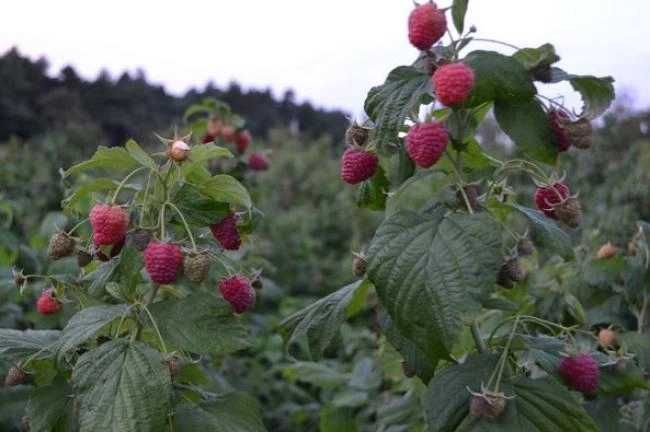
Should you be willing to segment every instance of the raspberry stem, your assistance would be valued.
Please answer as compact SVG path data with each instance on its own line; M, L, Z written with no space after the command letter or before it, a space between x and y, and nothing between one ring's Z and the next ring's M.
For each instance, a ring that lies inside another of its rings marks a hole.
M172 203L168 201L163 204L163 206L167 205L173 208L177 213L180 217L182 221L186 231L189 236L192 246L194 252L197 252L197 249L195 241L192 233L182 212Z
M131 177L138 172L146 168L147 167L139 167L134 170L127 175L119 184L112 197L111 201L111 205L114 205L119 193L122 188Z
M472 336L474 340L476 346L479 353L483 353L487 352L487 347L484 340L482 338L480 334L480 329L479 329L477 321L475 320L470 327Z
M644 293L643 298L641 309L637 316L638 323L637 326L638 327L637 331L639 334L643 334L646 325L645 320L646 322L646 313L649 305L648 304L649 300L647 294Z
M521 48L509 43L493 39L487 38L474 38L471 40L479 42L484 42L493 43L505 46L511 48L515 50L520 50Z
M507 177L509 172L514 172L521 171L530 175L533 179L535 181L546 184L550 183L549 176L540 167L533 163L522 159L513 159L505 162L501 166L495 173L495 178Z
M144 311L145 311L149 318L160 342L161 344L162 349L164 353L168 352L165 342L161 334L157 324L154 318L150 312L147 306L148 305L143 304L142 306Z
M77 229L82 225L90 219L86 218L84 219L78 223L71 229L67 232L67 235L70 235Z
M159 216L159 220L161 241L164 241L165 237L165 209L166 203L163 203L160 210Z
M128 314L133 306L134 305L132 305L127 308L127 309L122 315L117 327L114 337L116 338L120 336L119 335L121 330L121 328Z
M500 384L507 359L512 341L517 327L519 322L519 315L517 315L508 339L505 346L499 361L498 369L495 370L489 380L487 386L489 390L496 373L496 380L494 390L495 394L499 392Z
M148 174L144 193L142 206L139 217L139 225L142 226L144 222L144 218L146 210L147 203L151 177L152 171L151 169Z
M445 149L445 153L452 163L452 167L455 174L457 180L456 183L458 187L469 214L473 214L474 212L468 197L463 187L464 181L460 172L459 173L459 168L462 163L462 155L458 152L458 159L454 159L448 149Z

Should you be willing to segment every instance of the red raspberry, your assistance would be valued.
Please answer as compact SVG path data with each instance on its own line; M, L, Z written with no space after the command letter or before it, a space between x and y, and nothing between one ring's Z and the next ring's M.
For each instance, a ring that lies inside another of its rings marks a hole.
M242 275L237 275L221 280L219 283L219 290L224 299L229 302L236 313L243 313L254 305L256 297L255 291L252 287L249 279Z
M475 76L473 70L468 66L463 63L454 63L440 66L435 72L432 78L435 91L437 98L443 105L451 107L463 102L467 99L474 85Z
M235 138L235 142L237 149L237 151L241 154L245 153L248 147L252 140L252 136L248 130L244 130L236 133Z
M591 354L584 353L569 357L564 357L559 364L559 373L569 387L582 393L588 395L596 392L599 384L599 363L593 358Z
M269 163L265 156L261 153L253 153L249 156L248 165L251 170L258 171L264 171L268 169Z
M111 245L119 243L124 240L129 222L128 214L119 205L97 204L92 209L89 217L93 232L93 240L96 245Z
M552 110L549 114L549 120L551 128L555 137L556 144L559 152L567 151L571 147L571 142L567 133L566 127L570 120L569 116L564 111L558 110Z
M344 182L351 184L357 184L372 177L377 169L378 159L376 155L367 151L357 148L348 148L344 153L341 160L341 164L340 175Z
M428 123L419 123L411 127L406 138L406 149L409 156L417 165L423 168L428 168L435 164L440 158L448 145L449 139L447 131L441 123L434 122Z
M151 241L144 252L144 257L146 269L152 281L157 284L169 284L174 282L177 278L179 271L183 264L183 257L180 246L174 244L156 241Z
M60 311L62 307L62 303L58 301L54 295L54 290L50 288L43 291L37 300L36 305L37 310L39 314L45 315L49 315L54 314Z
M237 216L233 213L230 214L218 222L210 226L211 231L214 237L225 250L238 250L241 245L241 239L237 227Z
M432 47L434 43L441 39L447 29L446 17L443 11L439 10L433 2L430 2L425 4L417 6L411 13L408 20L408 35L410 43L417 48L421 50L428 50Z
M541 211L548 217L555 219L557 219L555 208L567 200L570 195L570 189L563 183L557 182L552 185L537 188L534 196L534 200L537 208Z

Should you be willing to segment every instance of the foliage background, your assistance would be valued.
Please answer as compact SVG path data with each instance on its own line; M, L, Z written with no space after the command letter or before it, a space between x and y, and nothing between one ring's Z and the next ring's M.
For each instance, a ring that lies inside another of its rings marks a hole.
M208 95L224 100L246 118L255 138L253 147L270 153L271 170L248 179L255 203L267 215L250 241L252 253L244 257L247 263L264 269L265 283L260 304L250 318L255 330L255 345L237 356L210 360L206 366L214 389L233 388L248 391L261 402L267 428L274 431L317 430L328 431L421 431L423 419L417 396L423 390L416 379L405 379L399 357L377 330L378 319L373 310L357 308L336 338L338 343L326 350L324 362L292 362L276 330L281 319L355 279L351 272L352 251L360 251L379 223L379 215L356 209L353 188L344 187L338 177L338 158L343 149L342 136L348 121L344 113L319 110L308 104L296 104L290 91L277 101L266 91L243 92L235 83L226 89L192 90L182 97L169 96L162 88L148 84L142 74L135 77L125 74L113 81L105 73L93 82L82 81L71 67L63 70L60 77L48 77L46 60L31 62L13 49L0 59L0 101L0 328L61 328L63 317L43 318L34 313L33 302L38 293L35 288L20 298L11 280L11 267L19 267L30 273L48 272L44 251L49 235L66 221L58 211L62 193L59 170L88 157L98 145L122 145L130 136L153 147L155 139L144 131L170 132L170 125L179 124L184 108ZM632 112L620 105L609 112L599 126L592 152L573 152L567 157L572 190L579 191L586 215L583 227L573 233L585 258L579 279L584 290L575 289L575 279L561 277L562 263L549 262L530 284L540 299L551 289L575 293L587 306L594 322L602 321L603 305L588 303L592 293L588 288L611 284L603 274L616 270L592 264L590 260L600 244L610 241L624 249L636 230L637 220L650 220L650 112ZM18 430L27 392L21 386L14 388L0 387L0 430ZM497 152L509 152L506 140L489 121L479 132L482 144ZM515 186L522 195L533 190L529 183ZM0 358L0 376L10 367ZM548 318L554 318L552 304L545 308ZM557 283L548 289L548 279Z

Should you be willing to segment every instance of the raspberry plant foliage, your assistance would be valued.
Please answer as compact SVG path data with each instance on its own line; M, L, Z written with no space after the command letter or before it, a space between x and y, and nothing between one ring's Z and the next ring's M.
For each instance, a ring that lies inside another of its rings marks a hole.
M591 131L590 122L606 111L614 97L613 78L571 74L556 66L560 59L550 43L536 48L517 48L512 45L479 37L475 28L465 29L466 0L455 0L448 8L430 3L416 6L408 24L408 37L419 53L413 64L394 68L382 85L371 88L365 101L366 133L361 141L348 139L341 169L350 170L349 149L376 154L380 161L372 177L358 184L358 206L385 212L385 217L362 255L364 262L361 280L344 287L284 320L283 326L288 352L299 360L320 360L338 339L338 330L344 321L370 309L383 338L403 356L406 373L420 383L407 387L422 398L427 430L432 432L482 430L529 431L599 431L599 426L585 408L585 400L609 392L592 368L559 369L564 358L582 358L591 366L606 369L615 361L613 353L598 348L596 333L587 326L581 302L568 294L561 300L569 318L555 322L537 316L526 292L527 267L552 257L571 265L575 258L572 235L578 227L582 211L576 191L570 191L571 172L563 173L560 152L586 150ZM500 128L512 140L512 150L504 160L488 153L476 137L477 129L490 113ZM537 88L567 80L583 99L583 109L577 113L563 106L562 100L543 97ZM542 190L537 201L530 190L513 190L512 177L526 178L532 189ZM598 389L583 395L571 383L587 380ZM434 44L441 34L438 27L445 21L457 31L447 28L449 37ZM562 132L576 130L559 138L556 113L562 112ZM472 48L494 42L498 51ZM436 129L436 134L418 134L421 128ZM589 370L588 378L568 374ZM630 388L645 389L648 384L638 382ZM565 185L558 193L553 184ZM348 136L359 126L353 123Z
M251 345L244 312L253 307L223 297L218 288L220 280L257 275L239 264L237 259L248 252L256 211L247 190L240 180L249 174L245 153L252 139L244 127L244 120L219 101L207 100L189 109L186 118L188 125L169 139L158 137L151 155L132 139L123 147L99 147L92 158L73 166L62 174L68 191L62 203L65 213L79 223L73 228L52 238L49 259L59 262L60 274L26 275L16 269L16 285L23 292L37 287L36 280L44 280L49 287L41 293L35 308L64 324L62 330L0 330L0 353L15 364L13 376L25 376L25 380L10 379L12 386L28 379L34 386L24 418L33 431L178 431L211 430L252 432L265 430L256 401L247 394L211 385L204 365ZM230 230L240 230L241 248L236 252L226 251L213 236L209 227L231 214L237 217ZM231 128L234 135L228 141L220 135L204 136L211 121Z

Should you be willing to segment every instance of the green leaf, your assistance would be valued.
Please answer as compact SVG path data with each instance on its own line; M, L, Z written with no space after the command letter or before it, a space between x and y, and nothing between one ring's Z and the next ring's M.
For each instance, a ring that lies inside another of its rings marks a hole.
M465 147L462 152L462 172L463 176L467 181L472 182L479 181L486 177L490 176L496 167L487 156L476 139L472 137L465 142ZM448 174L453 174L454 170L454 163L446 156L435 166Z
M496 422L493 427L495 431L510 431L551 432L565 431L580 432L598 432L597 426L577 400L567 389L552 378L546 378L538 380L533 380L526 378L520 378L514 383L512 388L515 398L508 402L507 411L500 422ZM485 425L487 421L481 421L481 426ZM480 427L473 430L484 430Z
M113 259L117 262L117 267L111 278L112 281L117 281L120 292L123 297L127 299L133 299L138 285L143 282L142 269L144 265L143 255L134 247L130 245L123 248L119 256Z
M122 147L116 147L108 148L100 145L92 158L71 167L63 174L67 177L87 170L96 169L104 169L113 172L123 172L135 168L137 164L136 160L132 157L126 149Z
M30 425L30 430L37 431L48 431L67 415L73 401L73 394L72 389L62 377L60 377L50 385L35 389L30 398L26 408L26 414L29 419Z
M614 395L620 395L618 396L629 395L638 389L645 390L650 389L650 383L647 382L643 370L632 361L628 361L622 367L618 368L615 366L605 367L601 367L601 371L599 381L599 394Z
M313 360L319 360L325 350L338 334L340 326L346 318L346 310L354 298L356 293L363 286L363 281L357 281L340 289L286 318L279 326L290 354L298 358Z
M53 355L56 351L61 332L56 330L24 330L24 331L9 329L0 329L0 354L3 358L12 359L21 359L41 351L39 358L43 358Z
M95 270L85 275L82 280L84 282L90 282L90 286L88 288L88 293L92 296L96 296L103 292L104 288L109 281L111 281L120 262L120 257L118 256L106 262L101 263Z
M407 153L404 145L400 145L397 151L397 154L391 158L391 167L389 170L390 181L394 188L401 185L415 174L415 165Z
M402 356L407 365L414 370L416 374L426 385L433 376L438 362L438 358L429 359L424 352L419 349L413 342L402 335L387 314L384 311L380 316L379 324L386 338L389 342Z
M191 150L190 156L190 160L195 163L201 163L212 159L225 157L226 158L232 158L233 156L231 152L227 148L219 147L212 143L208 143L210 144L205 144L193 146Z
M503 382L502 391L513 399L507 400L505 412L496 420L487 420L469 415L470 396L467 387L475 391L480 390L480 384L485 383L496 363L496 356L488 357L484 355L471 358L464 364L451 366L432 380L424 398L425 409L430 432L557 432L561 431L584 432L598 432L597 426L578 401L567 389L552 378L534 380L524 377L516 378L512 381Z
M356 422L354 412L348 408L340 408L330 405L321 408L320 415L319 432L358 432L358 428Z
M614 79L610 77L599 78L594 76L571 76L569 81L572 87L581 94L584 106L581 116L591 119L595 119L602 114L608 109L615 97L615 90L613 85Z
M357 390L368 391L378 390L381 386L383 380L382 373L375 361L370 357L364 357L355 363L348 385L350 387Z
M238 392L233 392L218 397L214 400L197 403L185 402L175 407L174 424L174 430L180 432L196 432L200 431L221 432L265 432L266 429L263 424L259 406L256 400L244 393Z
M125 147L127 151L131 156L135 160L141 165L148 168L152 170L157 170L158 167L155 161L139 146L135 140L131 139L126 143Z
M89 199L92 193L112 190L117 187L117 183L113 180L106 178L98 178L83 184L75 189L73 193L66 197L62 202L62 207L65 209L74 209L76 204L84 200ZM77 211L81 211L83 209L76 209Z
M531 100L536 93L536 89L528 73L521 63L514 58L491 51L473 51L467 55L464 61L475 71L475 84L467 106L474 107L490 101L498 101L521 102Z
M19 386L10 387L4 386L0 387L0 421L6 420L17 419L24 415L26 405L32 390L31 386L21 385Z
M228 204L214 199L202 194L198 188L190 184L185 183L176 193L174 197L174 203L184 215L189 225L200 226L208 226L213 224L222 219L230 213L230 208Z
M532 235L537 246L543 248L547 248L551 251L566 259L573 259L574 253L570 237L558 225L555 221L547 217L542 212L515 204L510 205L519 211L528 218L532 226Z
M217 201L220 201L249 208L252 207L252 200L246 188L237 180L233 177L225 174L220 174L212 177L202 184L194 184L202 194Z
M63 330L60 341L58 355L62 355L81 344L94 335L103 327L115 319L125 314L130 306L123 304L119 305L108 305L92 306L81 310L73 316Z
M567 305L567 308L572 317L576 320L577 323L584 324L588 321L583 307L581 303L574 295L570 293L565 293L564 299Z
M465 17L467 10L469 0L454 0L452 6L452 14L454 25L459 34L463 34L464 26Z
M72 381L80 402L79 423L81 432L115 432L158 432L166 429L171 397L171 382L168 368L159 352L140 342L128 342L123 339L108 342L80 357L73 371Z
M548 43L536 48L524 48L519 50L513 54L513 57L519 61L529 72L541 67L549 66L559 61L560 57L556 53L554 46Z
M176 349L202 354L204 353L227 354L245 348L249 346L247 328L233 315L231 306L221 299L211 295L193 294L182 299L172 299L153 304L149 308L165 341Z
M380 153L385 154L390 153L390 147L398 143L398 133L409 113L421 104L432 102L431 80L429 75L409 66L400 66L390 72L384 84L373 88L369 92L364 104L364 109L368 116L376 124L375 137Z
M355 316L365 310L369 305L367 300L370 289L374 288L370 282L366 280L364 280L359 288L354 293L351 300L346 309L346 317L351 318Z
M357 198L357 206L361 208L366 208L379 211L385 209L387 196L390 188L390 184L382 167L380 165L372 178L363 182L358 189Z
M633 353L637 362L642 369L647 372L650 372L650 335L646 334L642 334L635 332L626 332L619 335L619 342L625 347L627 352Z
M597 424L601 432L638 432L631 422L623 422L621 412L622 406L619 405L617 398L612 396L608 397L600 395L598 398L588 402L586 406L587 411Z
M468 414L470 395L468 388L475 392L479 392L482 384L486 384L489 380L492 372L497 365L498 355L484 354L469 357L463 364L449 366L431 380L426 391L423 396L423 404L429 432L453 432Z
M415 343L430 359L447 357L462 328L464 319L471 319L480 311L481 303L494 289L496 277L501 261L501 246L500 227L488 214L480 213L472 215L460 213L448 213L444 208L438 208L426 214L409 211L400 211L388 217L378 229L368 251L369 264L368 277L374 284L381 302L403 335Z
M500 127L513 141L524 156L552 165L556 162L558 153L551 127L547 115L539 101L535 99L524 101L513 102L509 101L497 101L494 106L494 115Z
M420 171L408 179L396 190L392 193L387 202L387 214L389 215L403 209L419 210L432 200L441 201L438 197L453 183L453 178L443 172L447 159L443 159L439 163L441 170L426 170ZM447 167L451 170L451 162Z
M305 362L300 361L292 363L283 370L283 376L287 379L293 381L297 381L310 384L325 389L332 389L345 387L350 379L349 374L342 373L324 363L312 362Z

